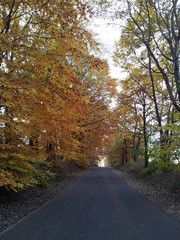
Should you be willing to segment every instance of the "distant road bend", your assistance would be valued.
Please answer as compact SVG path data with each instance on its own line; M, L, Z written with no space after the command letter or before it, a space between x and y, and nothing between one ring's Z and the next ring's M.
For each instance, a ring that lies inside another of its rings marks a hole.
M82 240L134 240L180 240L180 223L153 204L123 181L109 168L93 168L86 176L69 188L65 190L63 194L57 197L6 231L0 234L0 240Z

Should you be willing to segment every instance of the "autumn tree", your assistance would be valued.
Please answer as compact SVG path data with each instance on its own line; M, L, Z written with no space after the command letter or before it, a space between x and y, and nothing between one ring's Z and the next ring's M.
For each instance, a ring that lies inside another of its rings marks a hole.
M107 141L107 136L112 132L111 127L111 118L114 113L110 110L110 106L112 99L116 92L116 81L110 77L109 72L108 66L107 62L98 59L92 56L89 64L85 61L83 70L81 73L81 78L82 86L81 84L82 93L85 98L88 105L88 110L86 114L79 124L81 128L81 141L86 143L84 149L85 154L86 152L86 156L93 164L93 161L98 160L99 156L103 155L104 141Z
M147 55L150 75L152 76L153 74L152 70L153 66L156 66L165 84L168 93L172 103L176 110L179 111L180 109L179 105L180 99L179 78L180 80L179 59L179 43L180 39L179 20L179 8L177 0L172 0L167 2L163 0L153 1L135 1L135 2L127 0L126 2L127 6L127 10L126 14L128 15L127 20L128 24L127 28L126 28L128 32L133 34L137 41L141 46L146 48Z
M13 0L11 1L1 1L0 6L0 59L1 69L0 76L1 80L0 87L1 125L0 129L1 133L0 146L1 150L0 163L0 186L5 186L14 189L28 186L45 182L52 176L51 169L54 160L59 159L76 161L78 164L83 166L88 165L88 159L85 153L89 143L97 149L101 143L100 139L103 135L104 128L102 126L99 136L99 140L93 140L97 135L99 126L92 128L90 136L88 141L81 141L81 135L88 131L85 120L88 114L91 122L91 126L97 122L98 115L102 116L101 110L102 106L106 107L104 102L100 100L104 92L98 89L98 85L93 83L93 76L89 76L88 81L92 81L92 85L94 84L94 93L85 94L89 87L84 84L80 73L83 72L83 66L84 58L88 65L92 66L95 62L90 52L97 49L96 44L91 34L85 29L86 23L92 14L89 5L80 0L70 2L65 0L55 1L23 1ZM97 97L95 92L96 86L99 100L99 107L89 99ZM95 76L102 79L97 67ZM103 67L98 69L103 72Z

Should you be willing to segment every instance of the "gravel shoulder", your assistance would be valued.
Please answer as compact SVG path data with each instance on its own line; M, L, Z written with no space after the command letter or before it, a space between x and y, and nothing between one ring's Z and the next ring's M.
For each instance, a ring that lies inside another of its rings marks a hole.
M47 186L41 187L43 186L33 187L18 193L12 192L7 193L7 191L5 192L0 192L0 232L1 232L8 228L19 221L27 215L29 214L52 199L59 194L63 193L63 191L69 187L74 183L84 176L88 171L86 170L77 169L73 172L67 174L63 179L55 180L49 183L49 185Z
M125 171L120 171L116 169L114 169L115 172L119 177L130 185L140 193L146 197L148 199L156 204L164 210L169 214L173 215L174 217L180 221L180 193L173 193L166 188L164 186L163 188L161 184L152 185L147 179L142 179L138 178Z

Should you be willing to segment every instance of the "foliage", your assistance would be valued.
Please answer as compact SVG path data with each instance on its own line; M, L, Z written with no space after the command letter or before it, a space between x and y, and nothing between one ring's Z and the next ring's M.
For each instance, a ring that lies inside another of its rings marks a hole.
M150 175L157 171L158 169L158 163L155 161L151 161L153 162L150 162L148 167L144 169L143 169L142 173L145 175Z
M123 139L110 145L110 149L108 153L108 163L112 166L133 161L138 162L144 161L145 173L150 174L153 172L171 172L179 162L180 150L179 140L180 132L179 126L180 121L179 116L180 105L179 84L180 75L179 66L179 39L180 33L178 28L179 24L179 12L178 1L166 1L162 0L154 1L138 1L124 0L124 8L115 10L115 16L123 18L123 26L120 39L116 43L116 49L114 53L114 60L117 65L124 69L127 74L121 82L121 91L118 96L117 101L117 108L115 109L117 120L117 126L115 134L117 140L123 133L130 141L125 152L132 152L131 156L126 158L126 161L122 162L121 152L124 151L122 143Z
M54 1L23 1L14 0L10 1L1 1L0 6L0 63L1 67L0 78L0 149L0 185L14 190L38 184L45 184L53 175L53 165L60 168L54 161L58 159L66 161L71 160L76 161L79 166L89 166L89 160L97 157L103 147L104 137L109 131L108 123L111 112L108 106L111 97L114 93L115 81L108 76L108 68L107 63L93 56L91 52L98 51L98 47L91 34L85 27L91 16L92 12L89 5L80 0L72 1L62 0Z

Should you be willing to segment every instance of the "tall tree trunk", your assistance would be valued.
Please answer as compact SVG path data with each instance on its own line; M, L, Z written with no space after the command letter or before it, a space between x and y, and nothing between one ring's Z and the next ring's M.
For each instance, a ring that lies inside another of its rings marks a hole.
M146 125L147 127L146 120L146 102L144 97L143 99L143 131L144 141L144 145L145 151L144 149L144 154L145 168L148 167L149 163L148 150L148 142L147 131L146 127L147 129Z
M138 126L137 113L137 109L136 104L134 104L135 114L135 126L133 136L133 142L132 157L133 161L137 161L136 144L137 146L136 141L137 127Z

